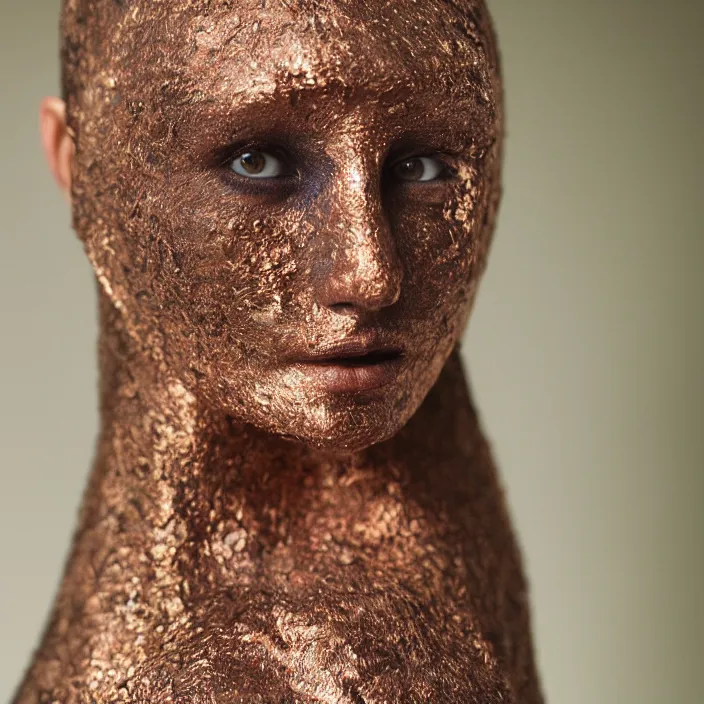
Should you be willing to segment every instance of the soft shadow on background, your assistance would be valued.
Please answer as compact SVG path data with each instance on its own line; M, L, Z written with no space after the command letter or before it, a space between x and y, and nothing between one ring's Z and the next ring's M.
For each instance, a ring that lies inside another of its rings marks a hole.
M490 0L500 36L506 77L509 124L504 203L490 264L463 348L479 406L502 471L531 582L536 643L544 687L551 704L697 704L704 702L704 241L702 108L704 3L699 0L533 0ZM58 92L58 0L0 0L0 228L0 701L8 701L40 635L64 563L97 432L96 305L92 274L69 225L68 209L55 190L41 157L35 113L41 96Z

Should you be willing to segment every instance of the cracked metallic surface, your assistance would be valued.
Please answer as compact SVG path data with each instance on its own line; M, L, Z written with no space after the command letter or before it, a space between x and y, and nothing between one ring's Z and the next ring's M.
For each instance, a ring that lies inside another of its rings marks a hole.
M69 126L76 144L72 189L74 225L96 272L100 302L101 434L69 561L45 636L15 700L16 704L200 703L347 704L543 702L533 659L526 582L501 487L471 401L457 348L485 265L498 205L503 124L501 83L494 38L486 8L469 0L337 0L66 0L63 13L64 77ZM404 350L401 363L391 382L357 392L333 390L311 378L293 359L360 336ZM245 148L281 153L293 175L264 182L234 174L229 164ZM430 154L446 166L443 178L424 182L399 180L389 165Z

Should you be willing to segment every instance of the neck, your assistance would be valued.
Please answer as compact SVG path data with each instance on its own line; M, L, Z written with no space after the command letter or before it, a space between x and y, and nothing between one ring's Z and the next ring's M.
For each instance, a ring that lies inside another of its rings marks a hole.
M433 389L409 423L390 440L357 452L324 451L259 429L221 413L214 413L199 401L179 381L128 336L119 314L107 298L101 295L100 371L101 375L101 434L89 495L97 499L101 508L90 508L94 513L124 513L128 504L134 506L122 524L135 528L144 540L151 526L177 522L207 534L244 524L250 539L256 539L262 551L273 549L296 521L329 511L332 494L340 494L345 515L350 513L352 497L361 492L367 502L373 492L388 493L389 482L400 485L397 501L414 501L434 511L462 490L473 491L479 474L493 476L493 468L486 461L472 474L454 471L458 455L471 462L484 445L467 387L458 351L453 352ZM325 493L325 504L313 500Z
M300 639L300 626L281 627L281 612L319 628L310 597L345 623L346 636L365 629L361 616L339 611L349 589L358 594L402 594L398 601L378 606L377 618L406 629L410 602L413 617L428 624L427 640L439 649L467 647L466 659L488 663L485 686L507 697L516 653L531 653L525 633L513 644L510 628L527 629L525 609L520 602L524 582L496 476L471 403L458 351L453 352L433 389L408 424L392 439L358 452L334 453L276 436L208 409L126 333L119 313L101 293L101 432L95 464L83 503L80 524L52 623L33 671L47 677L46 658L56 658L62 641L75 642L77 649L62 666L89 687L101 692L110 671L129 681L129 672L155 673L154 655L168 639L201 651L197 628L212 645L220 628L232 630L232 600L238 603L240 622L264 640L277 663L296 671L295 647L277 650L265 625L257 630L243 613L261 621L264 613L279 614L276 627L283 640ZM516 592L518 609L506 603L505 591ZM134 687L150 687L143 676ZM224 643L217 657L233 649ZM375 610L370 595L366 610ZM369 641L367 650L381 647Z

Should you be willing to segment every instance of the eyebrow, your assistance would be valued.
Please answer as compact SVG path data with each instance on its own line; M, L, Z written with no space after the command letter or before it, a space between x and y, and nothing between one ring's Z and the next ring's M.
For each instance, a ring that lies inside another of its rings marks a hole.
M293 117L300 119L308 105L322 117L344 104L345 100L353 96L355 104L373 103L398 88L399 81L360 81L352 86L335 77L324 82L290 81L284 69L273 75L267 73L259 85L234 85L231 90L213 90L215 83L197 91L197 97L187 95L183 104L191 115L184 126L192 138L224 146L256 137L263 133L285 144L296 131L292 122ZM420 96L413 90L399 93L399 99L392 103L388 111L398 108L398 123L406 126L401 130L409 139L439 145L444 151L462 153L469 146L486 147L495 140L496 113L492 106L493 102L479 99L486 82L468 79L471 90L446 90L446 86L434 85L431 94L431 102L453 102L453 110L442 110L439 116L419 103L429 101L427 90Z
M207 104L216 106L220 109L239 112L252 109L263 110L280 107L285 104L295 111L304 100L311 100L316 108L324 108L325 103L320 101L332 93L338 98L353 98L357 102L371 103L391 93L396 84L381 91L370 82L361 82L351 86L338 80L331 80L322 85L318 82L293 84L285 80L278 79L268 84L264 90L249 86L237 89L225 96L219 93L206 93L198 90L198 100L188 100L194 104ZM422 92L425 96L429 95L439 101L454 101L457 111L484 112L492 102L492 96L480 97L484 92L475 81L468 82L475 87L469 96L462 96L459 91L445 90L437 90L437 84L433 86L433 90ZM407 98L393 104L392 109L399 108L404 105L411 111L416 102L411 94Z

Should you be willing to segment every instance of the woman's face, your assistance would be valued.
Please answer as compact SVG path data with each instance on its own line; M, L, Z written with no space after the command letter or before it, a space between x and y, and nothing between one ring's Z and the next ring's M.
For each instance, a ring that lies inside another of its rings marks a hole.
M180 379L208 406L273 432L298 438L317 447L359 449L391 437L406 423L431 388L463 330L486 257L498 201L502 121L500 87L486 11L466 1L461 14L450 1L336 2L186 1L130 4L92 52L83 89L68 113L78 141L73 176L74 221L105 291L121 311L130 333L167 373Z

